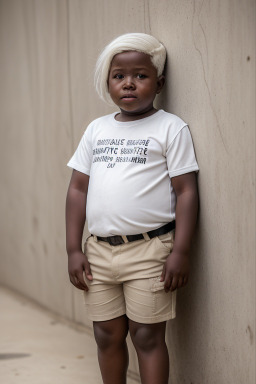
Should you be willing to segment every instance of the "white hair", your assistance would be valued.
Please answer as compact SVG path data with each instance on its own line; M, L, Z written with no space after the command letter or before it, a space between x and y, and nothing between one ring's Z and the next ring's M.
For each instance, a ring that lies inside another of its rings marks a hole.
M128 33L118 37L108 44L104 49L97 60L94 80L96 89L101 99L112 105L113 103L108 91L108 79L111 63L114 56L125 51L135 51L142 52L149 55L151 58L152 65L157 69L157 76L162 75L166 59L166 50L163 44L159 42L156 38L150 35L142 33Z

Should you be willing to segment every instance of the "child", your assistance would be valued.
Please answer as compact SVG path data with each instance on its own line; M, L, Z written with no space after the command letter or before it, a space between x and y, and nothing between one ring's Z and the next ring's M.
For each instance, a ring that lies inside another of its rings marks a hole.
M94 332L98 348L98 358L104 384L125 384L128 361L126 338L128 329L137 353L142 384L168 384L169 361L165 338L166 321L175 317L176 305L176 289L187 285L189 268L189 251L196 220L198 205L196 174L198 167L188 126L177 116L154 108L153 103L156 96L162 90L165 80L163 73L166 56L165 47L152 36L141 33L130 33L118 37L105 48L98 60L95 74L96 88L101 98L108 102L113 101L121 111L95 119L87 128L76 151L68 164L73 170L67 196L66 213L68 265L70 280L75 287L84 291L84 298L90 318L93 322ZM91 235L86 241L84 254L81 248L83 230L86 217Z

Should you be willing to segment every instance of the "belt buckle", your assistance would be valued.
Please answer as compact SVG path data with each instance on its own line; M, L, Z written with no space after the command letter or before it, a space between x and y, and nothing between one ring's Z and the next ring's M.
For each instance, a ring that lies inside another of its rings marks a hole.
M112 237L107 237L107 239L110 245L115 246L120 245L124 243L124 241L121 236L110 236Z

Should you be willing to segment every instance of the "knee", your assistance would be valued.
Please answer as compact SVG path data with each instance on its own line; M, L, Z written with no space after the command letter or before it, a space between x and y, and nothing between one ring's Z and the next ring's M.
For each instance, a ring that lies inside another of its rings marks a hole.
M133 343L136 350L138 350L146 352L151 351L156 348L163 344L165 344L165 338L163 333L156 333L154 329L148 326L141 326L134 329L130 330L130 335Z
M128 331L128 327L122 327L118 328L113 325L109 324L106 324L109 322L105 322L103 323L95 323L94 326L94 334L96 342L98 347L101 351L105 350L118 348L123 345L126 339Z

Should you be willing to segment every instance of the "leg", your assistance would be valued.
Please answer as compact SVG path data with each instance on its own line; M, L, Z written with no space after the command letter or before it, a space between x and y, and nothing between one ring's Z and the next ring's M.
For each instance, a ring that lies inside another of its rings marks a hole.
M165 336L166 322L164 322L153 324L142 324L129 320L129 327L131 338L136 350L138 357L141 379L141 384L168 384L169 370L169 359L167 347L165 341Z
M126 376L128 365L128 351L126 342L126 338L128 331L128 320L125 315L108 321L95 322L93 323L94 333L98 348L98 359L104 384L126 384Z

